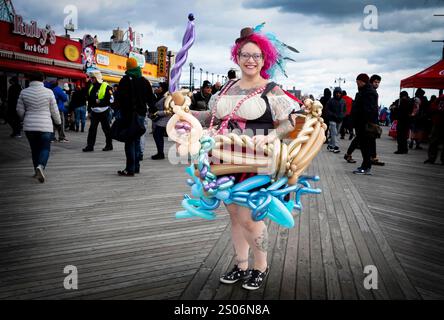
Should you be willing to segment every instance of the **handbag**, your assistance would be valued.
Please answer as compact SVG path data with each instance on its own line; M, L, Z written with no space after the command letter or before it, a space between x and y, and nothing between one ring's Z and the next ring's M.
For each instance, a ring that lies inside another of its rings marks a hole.
M372 123L371 124L370 122L366 124L365 129L366 132L369 137L376 139L376 138L380 138L382 134L382 130L380 126L378 124Z
M126 142L137 139L143 135L146 131L144 122L144 118L140 116L135 112L133 112L130 123L126 121L120 116L116 118L111 127L111 135L112 139L122 142Z

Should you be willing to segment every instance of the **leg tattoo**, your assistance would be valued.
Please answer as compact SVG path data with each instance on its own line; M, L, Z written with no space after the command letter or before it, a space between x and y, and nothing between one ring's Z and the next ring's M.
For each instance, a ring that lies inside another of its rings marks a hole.
M263 230L261 235L254 240L255 242L256 247L261 251L266 253L268 249L268 234L266 226Z

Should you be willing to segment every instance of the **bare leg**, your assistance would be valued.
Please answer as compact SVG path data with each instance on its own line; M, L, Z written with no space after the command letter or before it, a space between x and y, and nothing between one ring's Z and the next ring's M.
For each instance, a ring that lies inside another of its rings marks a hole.
M248 243L252 250L254 258L254 268L262 272L266 271L267 265L268 236L267 227L263 221L256 222L252 220L251 215L251 210L245 207L238 206L237 215L237 219L242 228L244 237Z
M238 209L241 207L235 204L231 204L226 206L228 211L230 215L231 223L231 227L232 239L235 252L236 256L236 262L240 270L248 270L248 258L250 245L245 238L242 226L239 222L238 217Z

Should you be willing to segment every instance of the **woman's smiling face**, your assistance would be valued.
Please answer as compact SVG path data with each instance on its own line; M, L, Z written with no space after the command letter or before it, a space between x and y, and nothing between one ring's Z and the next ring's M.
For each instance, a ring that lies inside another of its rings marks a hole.
M264 65L263 55L260 48L255 44L251 42L247 42L240 50L238 56L238 63L240 67L242 72L244 76L253 77L259 75L261 70Z

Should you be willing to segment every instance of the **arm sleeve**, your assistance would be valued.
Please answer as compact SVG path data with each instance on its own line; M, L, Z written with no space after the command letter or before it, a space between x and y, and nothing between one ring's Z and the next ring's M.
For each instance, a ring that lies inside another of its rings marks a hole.
M61 123L60 113L59 113L57 105L55 98L53 94L51 94L49 98L49 107L52 119L56 125L60 125Z
M23 99L22 94L20 94L18 99L17 102L16 110L18 115L21 120L23 120L25 113L25 108Z
M287 120L290 113L300 110L300 105L294 100L287 96L283 90L277 85L274 89L267 94L267 97L269 101L273 120L278 121Z

